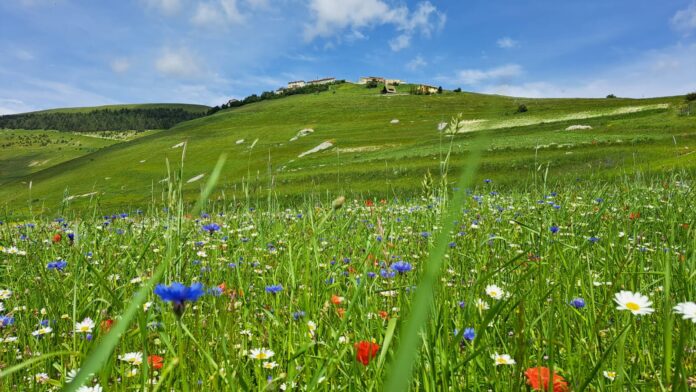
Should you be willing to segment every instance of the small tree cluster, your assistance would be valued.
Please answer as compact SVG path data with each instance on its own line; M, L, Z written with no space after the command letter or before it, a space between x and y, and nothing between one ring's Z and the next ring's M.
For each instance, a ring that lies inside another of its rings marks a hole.
M518 105L517 113L524 113L528 111L528 109L526 105L525 104L522 104Z
M693 92L686 94L685 99L688 102L696 101L696 92Z

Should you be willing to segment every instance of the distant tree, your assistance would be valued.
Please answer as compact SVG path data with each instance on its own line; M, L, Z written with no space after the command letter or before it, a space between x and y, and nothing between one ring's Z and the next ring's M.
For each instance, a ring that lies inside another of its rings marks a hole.
M374 80L371 80L366 83L366 88L370 89L375 88L377 88L379 84L378 82Z
M442 94L443 93L443 89L442 86L439 86L437 90L438 95L439 94Z
M461 93L462 91L462 89L461 88L457 88L453 90L455 93Z
M692 92L687 94L686 94L685 98L687 102L689 102L696 101L696 92Z
M608 99L612 99L617 98L616 95L612 94L610 94L605 97Z
M385 87L387 86L384 86L381 91L381 94L387 94L388 92L387 88Z
M528 109L525 104L521 104L518 106L517 113L524 113L528 111Z

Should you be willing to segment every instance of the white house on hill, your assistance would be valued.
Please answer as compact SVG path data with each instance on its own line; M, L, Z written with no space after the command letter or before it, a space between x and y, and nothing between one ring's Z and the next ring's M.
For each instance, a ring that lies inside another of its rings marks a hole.
M328 78L325 78L314 80L307 82L308 85L319 85L332 83L336 81L336 79L332 77Z
M305 81L292 81L288 83L288 88L290 89L303 87L306 85Z

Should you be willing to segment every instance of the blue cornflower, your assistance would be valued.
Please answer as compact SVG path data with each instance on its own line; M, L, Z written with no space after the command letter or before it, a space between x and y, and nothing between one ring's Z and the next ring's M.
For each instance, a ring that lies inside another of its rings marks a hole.
M68 237L71 242L74 241L75 234L73 233L68 233Z
M475 332L474 328L465 328L464 332L463 333L463 339L469 342L473 341L476 335Z
M492 182L492 180L490 179L486 179L485 178L484 183L488 183L487 184Z
M556 234L559 230L559 227L556 225L552 225L549 230L550 230L552 234Z
M63 271L67 265L67 262L63 260L57 260L47 264L47 268L50 269L59 271Z
M279 285L273 285L267 286L265 287L265 291L272 294L276 294L281 291L283 290L283 289L282 285L278 284Z
M599 241L599 238L593 236L587 239L592 243L595 243Z
M293 317L295 321L299 320L299 319L304 317L305 316L305 312L300 310L293 313Z
M465 309L466 303L465 301L459 301L458 306L463 309L464 307Z
M570 305L575 308L577 309L581 309L585 307L585 302L583 298L575 298L570 301Z
M223 289L219 287L216 286L208 290L209 293L215 296L219 296L223 293Z
M220 227L218 224L214 223L210 223L202 226L202 229L212 235L213 234L217 231L221 230L220 229Z
M374 278L376 277L376 273L372 272L368 272L367 275L370 278Z
M411 264L403 261L399 261L397 262L392 264L391 269L400 273L401 274L408 272L412 270L412 268Z
M14 317L8 316L0 316L0 327L4 327L8 326L13 325L15 321Z
M174 282L169 286L158 284L154 290L154 293L160 297L164 301L172 302L174 311L177 316L181 316L183 313L186 301L194 302L198 300L204 293L203 285L198 282L194 283L190 286L186 286L178 282Z
M454 242L450 242L449 245L450 248L454 248L456 247L456 243Z
M395 276L395 272L390 272L384 269L381 269L380 274L382 278L389 279L387 278L392 278Z

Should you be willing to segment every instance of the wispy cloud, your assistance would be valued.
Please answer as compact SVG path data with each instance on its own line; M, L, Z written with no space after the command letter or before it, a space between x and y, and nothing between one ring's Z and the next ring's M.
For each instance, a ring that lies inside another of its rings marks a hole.
M149 8L154 9L164 14L169 16L173 15L177 13L181 10L182 6L182 0L140 0Z
M418 55L418 56L414 58L407 63L406 64L406 68L411 71L416 71L421 69L425 67L428 63L424 60L422 56Z
M500 82L519 76L523 73L523 69L520 65L514 64L509 64L489 69L465 69L457 71L454 76L439 76L436 79L454 84L477 85L486 82Z
M195 78L200 76L201 68L199 64L198 57L187 48L185 47L181 47L176 49L168 48L164 48L155 62L155 67L157 71L166 76L181 78Z
M505 37L498 39L496 43L498 47L506 49L513 48L517 46L518 46L518 41L514 40L509 37Z
M341 34L347 30L358 32L364 29L382 25L393 25L399 34L389 42L391 50L398 51L410 46L412 36L419 33L428 38L434 31L442 29L446 21L446 15L428 1L420 2L414 11L410 11L407 6L394 7L381 0L344 0L340 1L328 0L310 0L308 6L313 18L312 23L305 26L305 38L310 41L318 37L326 38Z
M218 27L227 23L236 24L244 22L245 17L240 10L236 0L214 0L216 1L204 2L199 3L191 20L196 25L206 27Z
M696 29L696 1L694 1L686 8L682 10L677 11L675 15L671 19L672 26L676 29L683 32L689 32Z
M111 61L110 66L113 72L121 74L126 72L130 69L131 65L131 61L125 58L118 58Z

